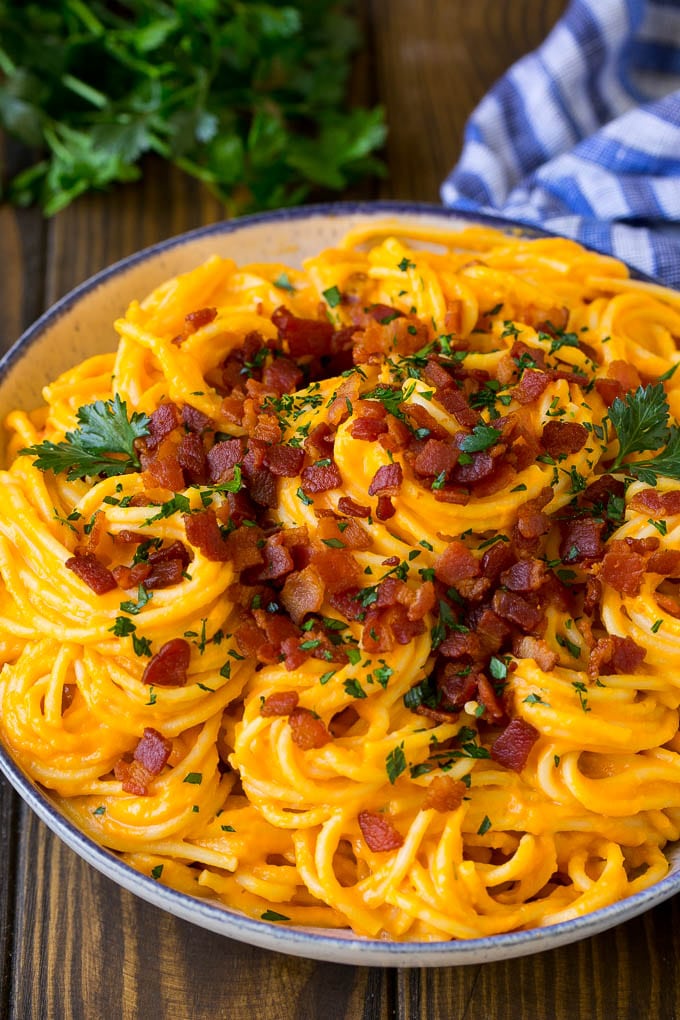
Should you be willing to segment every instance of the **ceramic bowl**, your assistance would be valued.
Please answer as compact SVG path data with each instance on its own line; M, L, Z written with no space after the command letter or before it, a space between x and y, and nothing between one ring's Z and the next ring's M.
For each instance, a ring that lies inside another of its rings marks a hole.
M68 294L29 328L0 362L0 420L14 407L32 408L41 402L41 388L70 366L93 354L115 349L117 338L111 325L133 298L141 298L169 277L192 268L214 253L245 263L252 261L282 261L293 265L324 248L335 244L349 229L366 220L393 219L434 226L462 227L475 221L515 232L517 226L505 221L451 212L432 205L389 202L306 207L252 216L195 230L141 251L100 272ZM599 933L654 907L680 889L680 847L670 853L675 862L669 875L656 886L594 913L553 926L464 941L391 943L330 931L291 928L255 920L213 902L197 899L163 886L126 865L116 855L94 843L62 816L49 794L25 775L1 747L0 769L31 808L69 847L116 883L162 909L212 931L252 945L312 959L358 965L423 967L473 964L508 959L550 949ZM533 236L542 232L522 228L522 232Z

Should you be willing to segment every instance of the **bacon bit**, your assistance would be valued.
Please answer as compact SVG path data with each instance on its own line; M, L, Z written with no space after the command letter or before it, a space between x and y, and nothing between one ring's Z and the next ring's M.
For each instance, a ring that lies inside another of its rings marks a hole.
M680 514L680 490L673 490L662 493L655 489L648 488L638 492L631 500L630 507L637 512L648 515L655 519L671 517Z
M639 373L635 366L623 360L614 360L607 366L607 374L608 378L614 380L620 385L622 392L637 390L642 384Z
M453 478L458 484L465 485L470 485L481 481L492 475L496 467L495 459L487 452L473 453L471 463L465 464L458 463L455 468L453 474Z
M368 490L368 496L380 495L382 494L392 496L397 495L403 480L403 471L400 463L391 463L379 467L374 476Z
M470 429L474 428L481 420L480 414L470 407L463 393L454 386L437 393L436 398L439 403L453 416L462 427Z
M419 402L400 405L411 426L416 429L422 429L427 430L429 437L434 439L445 440L449 438L449 433Z
M656 591L655 596L657 603L662 610L671 616L676 619L680 619L680 604L672 597Z
M164 589L180 583L183 577L184 565L180 559L169 559L153 564L138 564L131 570L131 584L126 587L133 587L143 581L146 588L150 590ZM147 568L143 577L136 576L135 571L139 565Z
M183 471L177 459L177 449L181 440L180 435L172 435L165 438L151 451L142 452L141 459L144 470L143 479L147 487L162 487L174 492L180 491L186 486Z
M625 491L625 484L608 473L597 478L594 482L590 483L584 491L581 498L584 503L589 503L593 504L600 503L605 504L612 495L619 498L624 497Z
M353 421L349 430L352 437L357 440L372 442L376 441L378 437L388 432L388 426L386 421L370 417L361 417Z
M518 561L501 575L500 583L512 591L523 593L538 591L546 579L546 569L544 561L532 558Z
M146 540L147 536L137 532L127 529L122 529L121 531L113 535L113 541L117 544L140 544Z
M331 426L336 428L350 417L353 412L354 402L359 399L361 381L356 373L346 378L336 391L335 396L327 411L327 419Z
M293 392L298 389L303 378L303 373L293 360L284 356L278 356L265 366L262 372L262 382L266 388L280 395Z
M531 724L520 718L514 718L491 746L490 751L491 758L499 764L504 767L520 773L524 768L528 759L531 749L540 736L540 732Z
M546 641L530 635L522 635L521 637L517 637L513 643L513 654L519 659L534 659L541 670L549 673L558 663L558 655L552 651Z
M236 630L234 636L240 651L245 657L254 659L262 664L272 664L279 661L279 649L271 642L265 641L265 635L252 619L244 621Z
M61 711L62 716L68 709L73 702L77 689L77 685L67 683L62 686Z
M628 548L622 543L610 542L610 546L602 561L601 579L621 594L629 596L635 596L639 594L646 566L646 562L644 557Z
M434 776L428 787L422 806L423 810L433 809L441 813L451 812L458 809L467 793L467 788L463 782L447 775Z
M513 390L512 395L517 402L523 405L527 405L532 403L540 397L550 382L550 376L546 373L541 371L525 370L519 383Z
M158 406L151 415L148 425L149 434L146 438L147 449L152 450L177 427L181 424L182 418L179 408L174 403L168 402Z
M485 498L509 487L516 474L515 468L507 461L502 461L496 457L493 471L484 479L474 485L474 494L476 498Z
M436 598L434 586L431 581L426 581L413 592L412 589L407 589L409 596L409 600L407 603L407 613L409 620L414 621L421 620L433 609L436 602Z
M185 316L185 333L190 334L210 323L217 317L217 309L213 307L205 307L189 313Z
M264 464L274 476L296 477L300 472L304 458L303 450L284 444L270 447L265 454Z
M155 776L159 775L169 760L172 750L172 742L152 727L145 727L141 738L134 752L134 760L140 763L150 775Z
M150 659L142 675L142 683L155 686L168 687L180 687L186 685L191 653L190 644L184 638L174 638L164 644L156 654Z
M444 671L444 675L438 686L441 691L445 704L456 710L462 709L466 703L474 697L476 692L478 675L471 673L465 676L456 675L456 668L451 664L446 664Z
M267 539L261 553L264 560L264 566L258 570L256 580L261 581L281 579L294 570L294 561L288 550L283 545L280 533Z
M674 578L680 576L680 551L668 549L654 552L647 563L647 571L665 576Z
M500 542L496 542L484 552L481 562L481 569L482 575L492 581L496 580L504 570L506 570L512 565L514 557L513 551L508 543Z
M452 631L439 646L438 652L444 657L458 660L469 659L476 661L482 658L482 647L480 639L473 631Z
M289 716L297 706L299 701L299 695L297 691L279 691L271 694L267 697L261 707L260 712L261 716L265 717L284 716Z
M263 413L258 416L256 425L252 433L253 438L264 442L268 444L276 444L280 442L282 437L281 427L275 415Z
M383 521L390 519L396 513L396 509L393 504L390 496L384 495L380 495L376 507L375 515L378 520Z
M397 850L403 845L403 838L387 815L363 809L358 815L358 822L364 839L369 849L375 853Z
M223 399L220 406L220 410L221 414L227 421L237 425L242 425L244 416L244 407L245 399L243 393L234 391Z
M380 401L376 400L362 398L355 403L354 410L358 420L365 418L374 419L384 421L388 415L385 407ZM396 393L400 391L400 387L396 386L386 387Z
M215 422L207 415L198 409L189 404L185 404L182 408L182 423L193 433L201 433L215 430Z
M309 613L316 613L320 611L323 604L325 587L322 579L314 564L310 564L301 570L290 574L286 579L281 594L281 601L295 624L300 625Z
M365 550L370 549L372 542L370 536L362 525L352 518L343 520L332 517L324 517L320 520L316 536L319 541L326 543L330 541L342 543L345 548L353 550Z
M544 487L535 499L530 500L519 509L516 531L520 539L534 540L539 538L550 530L551 525L550 518L542 512L543 507L549 503L553 496L553 490L549 487Z
M101 595L113 590L117 587L116 579L112 572L92 553L87 553L83 555L78 554L66 560L65 567L74 572L96 595Z
M177 449L177 460L180 466L186 473L190 481L195 484L207 484L207 467L205 450L200 435L191 432L183 435Z
M489 607L476 607L469 613L469 626L474 628L477 636L481 643L483 655L489 655L497 653L510 633L507 623Z
M403 312L391 306L381 303L376 303L371 305L368 309L370 315L377 323L386 324L382 321L386 319L391 321L404 315Z
M319 356L329 353L334 330L331 322L298 317L283 306L279 306L271 316L271 320L277 328L281 339L287 342L290 355L294 358L308 355Z
M249 479L249 494L253 501L264 507L272 507L276 505L277 501L277 484L276 477L268 468L264 467L252 472Z
M429 439L415 458L413 465L415 472L422 476L439 476L443 473L444 477L448 479L460 456L460 451L449 441Z
M126 792L136 796L149 796L149 783L153 777L141 762L122 759L114 764L114 776L122 785L122 789Z
M216 443L207 453L207 459L208 477L211 484L216 484L230 477L236 464L242 463L245 455L245 441L240 437Z
M503 717L505 713L497 698L494 688L490 680L484 674L479 674L477 678L477 693L478 701L483 705L486 715L492 720L497 720Z
M383 448L387 451L393 453L403 450L407 448L412 438L408 428L403 422L391 415L387 419L387 433L380 436L378 441Z
M231 532L226 541L228 556L233 562L234 570L238 572L257 566L263 562L263 552L264 535L260 527L240 527L235 531Z
M628 674L636 672L643 662L646 656L646 650L640 646L630 637L622 638L613 634L598 640L590 653L588 665L588 676L592 681L604 672L614 672L620 674Z
M207 559L216 562L223 562L229 560L231 554L230 549L221 532L215 512L212 508L208 508L195 514L184 514L183 518L187 540L193 547L198 548Z
M511 592L498 590L494 593L492 604L494 612L500 617L528 632L535 631L543 619L543 613L539 607L529 602L521 596Z
M588 439L588 431L582 424L575 422L565 422L553 420L545 424L542 433L541 441L547 453L554 458L564 455L571 455L576 453L584 447Z
M433 495L437 502L459 505L465 505L469 502L470 494L465 490L454 487L446 486L444 488L434 491Z
M296 707L289 716L289 724L291 728L293 742L303 750L319 749L332 740L331 736L323 722L312 712L306 708Z
M344 549L325 548L321 550L313 550L313 563L321 579L329 593L341 591L351 588L356 588L360 575L360 567L350 552Z
M435 577L447 586L455 585L458 581L468 578L474 578L479 576L481 571L479 559L460 541L454 540L448 544L443 553L435 559L434 564Z
M334 462L329 465L322 465L316 464L304 468L301 474L301 488L306 495L327 491L341 487L343 478Z
M368 518L371 512L370 507L356 503L352 498L343 496L338 501L338 511L344 515L349 517L360 518Z
M433 357L429 357L421 372L421 376L427 384L434 387L438 390L444 390L454 385L454 380L451 374ZM439 393L436 398L441 402Z
M586 582L586 588L583 605L584 614L591 617L599 605L602 594L602 584L599 578L593 576L589 576Z

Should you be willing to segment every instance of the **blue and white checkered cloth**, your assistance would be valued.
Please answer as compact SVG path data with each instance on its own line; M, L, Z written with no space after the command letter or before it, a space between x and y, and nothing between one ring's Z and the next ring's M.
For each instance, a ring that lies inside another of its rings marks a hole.
M612 254L673 286L680 287L680 0L574 0L540 48L519 61L499 80L475 110L467 125L461 159L442 187L443 204L460 209L491 212L572 237L593 248Z

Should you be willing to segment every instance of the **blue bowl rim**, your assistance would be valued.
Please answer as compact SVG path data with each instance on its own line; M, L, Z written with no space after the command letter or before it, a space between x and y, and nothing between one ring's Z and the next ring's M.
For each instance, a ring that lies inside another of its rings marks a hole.
M24 800L56 834L91 865L118 884L160 908L224 936L290 954L357 965L422 966L477 964L487 955L489 961L506 959L550 949L597 934L653 908L680 890L680 873L673 873L647 889L594 912L553 925L464 940L392 942L358 937L334 937L333 929L312 931L255 919L210 900L204 900L165 886L131 867L106 848L96 843L62 814L47 793L16 764L4 747L0 744L0 769ZM328 203L273 210L199 227L151 245L110 265L79 284L46 310L19 338L0 360L0 383L16 361L20 360L43 331L76 305L82 297L121 272L156 255L200 238L232 233L255 224L306 218L319 215L344 216L358 214L436 215L448 219L478 223L506 231L519 231L530 239L557 236L548 231L507 218L443 207L435 203L390 200ZM630 268L631 276L657 283L645 275Z

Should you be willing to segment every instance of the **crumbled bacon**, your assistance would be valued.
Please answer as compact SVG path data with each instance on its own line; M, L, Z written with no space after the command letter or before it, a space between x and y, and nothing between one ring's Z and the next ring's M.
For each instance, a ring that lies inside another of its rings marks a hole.
M358 821L364 840L371 851L375 853L392 851L400 848L404 841L402 836L387 815L372 811L364 810L358 813Z
M278 329L280 338L287 342L290 355L294 358L310 355L315 356L320 356L329 352L334 329L330 322L314 319L301 318L296 316L285 307L281 306L272 313L271 320Z
M319 612L323 604L325 587L323 581L316 568L313 564L309 564L301 570L293 572L287 577L281 592L281 600L294 623L300 625L307 614Z
M603 521L588 517L586 518L575 518L562 523L562 536L560 546L560 555L565 563L580 563L599 559L603 556L604 550L602 535L606 525Z
M177 461L186 474L190 482L194 484L204 484L208 481L206 454L201 437L196 433L190 432L181 437L177 452Z
M295 564L289 551L282 543L282 534L277 534L267 539L261 550L262 557L264 561L263 566L257 570L257 581L264 581L280 579L291 573L294 569Z
M318 749L333 740L322 720L309 710L301 707L296 707L289 716L289 724L291 728L293 742L302 750Z
M666 492L660 492L655 489L648 488L640 491L633 497L630 504L631 508L637 512L648 515L655 519L660 519L674 516L680 513L680 490L673 490Z
M434 777L427 788L426 794L422 806L422 810L433 809L442 813L455 811L462 803L468 791L465 783L450 776L442 774Z
M183 577L184 565L180 559L167 559L154 564L139 564L135 566L146 566L143 578L137 578L134 573L135 567L131 573L131 583L128 587L133 586L143 580L145 588L149 590L155 590L167 588L179 584Z
M300 472L304 458L304 452L300 449L284 444L271 446L266 452L264 463L274 476L293 477L297 476Z
M178 687L186 685L191 653L190 644L184 638L174 638L164 644L156 654L148 662L142 676L142 683L154 686L169 687Z
M178 434L172 434L163 439L151 450L142 451L140 457L144 471L143 479L147 487L162 487L174 492L181 491L185 486L184 474L177 457L177 451L181 438Z
M339 543L347 549L358 550L367 550L371 548L372 542L370 535L362 525L352 518L346 519L340 519L333 517L324 517L319 522L317 533L317 538L326 544L330 542Z
M180 410L174 403L168 402L159 405L150 416L148 427L148 435L146 439L146 445L149 450L153 449L176 428L181 424L182 418Z
M412 427L419 430L424 430L421 434L425 434L434 439L444 440L448 438L448 431L419 403L414 402L402 405L402 409Z
M298 389L303 378L303 373L295 362L289 358L279 355L263 368L262 375L262 381L267 390L271 390L280 395L293 392Z
M112 572L92 553L87 553L83 555L76 555L66 560L65 567L74 572L96 595L101 595L113 590L117 587L116 579Z
M498 578L503 571L508 569L512 565L514 558L514 553L508 542L496 542L486 550L481 560L481 571L484 577L494 581Z
M452 442L433 439L429 439L414 460L413 466L416 473L422 476L439 476L443 474L444 478L448 478L456 464L460 455L458 448L454 446Z
M301 475L301 487L304 493L308 495L328 491L342 486L342 477L335 463L331 462L330 464L314 464L303 469Z
M672 596L657 592L656 591L655 597L660 609L676 619L680 619L680 605L676 599Z
M519 773L524 769L531 750L540 735L539 731L529 723L520 718L513 718L506 728L494 742L490 749L491 758L503 767L510 769Z
M182 422L190 432L200 433L215 430L215 423L210 417L191 405L186 403L182 408Z
M277 417L272 414L263 413L258 415L256 424L251 434L256 439L264 442L270 445L277 444L281 441L282 435L281 427Z
M185 317L185 333L192 333L203 327L213 321L217 316L217 309L214 307L205 307L188 313Z
M370 515L370 507L355 502L352 498L343 496L338 501L338 511L344 515L349 517L362 518L368 518Z
M546 577L546 569L545 562L534 558L520 560L515 563L500 576L500 582L510 590L521 593L536 592L543 584Z
M226 540L227 558L232 560L235 572L239 572L257 566L263 562L262 548L265 542L262 530L258 527L240 527L235 531L231 532ZM206 554L207 558L212 558Z
M550 377L546 372L532 370L524 372L520 381L513 391L513 397L519 403L523 405L528 405L538 399L542 394L550 382Z
M172 742L155 729L150 727L145 727L143 735L134 752L134 760L138 762L153 776L159 775L167 763L172 751Z
M668 577L680 577L680 550L670 549L665 550L660 550L652 553L646 568L648 572L655 573Z
M355 419L352 423L349 430L352 438L363 441L372 442L376 441L380 436L388 432L388 425L385 419L380 419L366 416Z
M640 646L630 637L622 638L616 635L609 635L598 640L590 652L588 666L588 675L591 680L595 680L600 674L614 672L620 674L628 674L636 672L642 664L646 656L646 650Z
M396 512L396 510L389 495L380 495L378 498L375 515L378 520L383 521L390 519Z
M350 552L345 549L325 548L314 550L312 562L327 590L331 593L345 590L357 586L360 575L360 567Z
M207 460L208 478L213 485L230 477L235 466L243 461L245 454L245 441L241 438L235 438L216 443L207 451Z
M114 776L120 782L124 791L136 796L149 796L149 784L153 777L139 761L122 759L114 764Z
M458 462L453 472L453 478L459 484L467 486L480 482L487 478L494 473L496 466L495 459L487 452L480 452L471 454L471 461L468 463L462 463Z
M264 717L285 716L289 716L297 706L299 701L299 695L297 691L276 691L269 695L263 703L260 710L260 714Z
M439 683L439 688L442 694L443 700L442 704L456 710L462 709L466 703L473 699L477 689L477 675L471 673L461 676L455 672L456 668L451 663L444 667L444 673Z
M584 447L588 438L588 432L582 424L575 422L567 422L551 420L543 427L541 439L546 452L555 459L563 455L571 455L576 453Z
M497 590L494 594L492 602L493 610L498 616L519 627L526 632L536 631L543 619L543 614L539 606L533 604L521 596L512 592Z
M227 561L230 557L230 550L220 530L215 512L211 507L194 514L185 514L183 517L187 541L196 548L208 559L212 561Z
M477 680L477 699L484 708L486 717L490 720L496 721L502 718L505 713L503 708L498 699L491 681L483 674L479 674Z
M447 586L451 586L464 579L479 577L481 570L480 563L477 557L460 540L452 540L434 562L435 577Z
M402 483L403 479L403 470L399 463L395 462L380 466L374 476L370 484L368 491L369 496L380 495L384 495L393 496L397 494Z
M612 587L622 595L635 596L639 594L646 566L645 556L626 547L624 542L613 541L610 545L602 561L601 579Z
M438 392L436 398L439 403L453 416L462 427L472 429L482 420L479 412L470 407L463 393L454 386L451 386Z
M549 672L557 665L558 659L558 655L551 649L545 640L529 635L524 635L514 640L513 647L513 654L520 659L529 658L534 659L541 670L545 672Z

